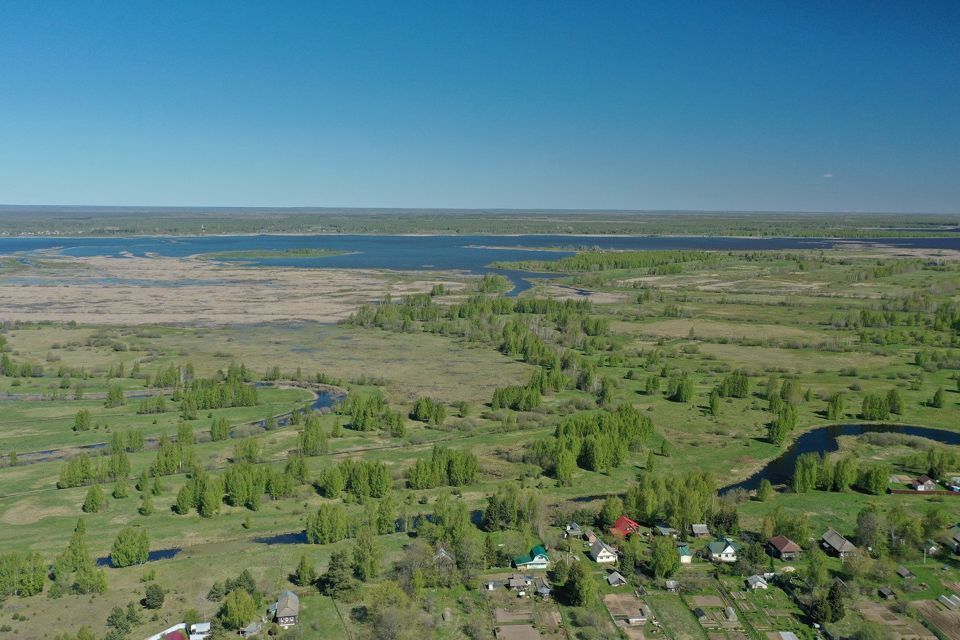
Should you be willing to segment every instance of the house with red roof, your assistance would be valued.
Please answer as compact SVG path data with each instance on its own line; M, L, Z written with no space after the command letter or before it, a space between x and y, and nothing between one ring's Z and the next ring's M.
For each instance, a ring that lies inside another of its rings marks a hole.
M620 516L615 522L613 526L610 530L611 534L617 537L626 537L632 533L637 533L640 529L640 525L634 521L625 516Z

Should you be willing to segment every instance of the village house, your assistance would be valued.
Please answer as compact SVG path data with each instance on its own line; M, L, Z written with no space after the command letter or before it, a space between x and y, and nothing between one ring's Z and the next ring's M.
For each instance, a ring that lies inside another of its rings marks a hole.
M583 539L583 531L578 523L569 523L565 526L565 530L563 535L564 539L572 538L575 539Z
M771 537L767 542L767 549L769 554L774 557L784 560L792 560L798 558L802 550L801 547L788 538L782 535Z
M661 524L655 526L653 530L656 535L677 538L677 530L665 524Z
M590 546L590 557L596 562L601 564L608 563L616 563L618 558L616 551L602 541L598 539Z
M441 545L433 556L433 563L442 569L452 567L456 564L454 556L443 547Z
M710 536L710 532L708 526L705 524L692 524L690 527L691 531L691 535L696 538L704 538Z
M298 596L290 591L285 591L280 597L277 602L270 606L268 610L271 618L281 627L286 629L297 624L299 619L299 611L300 605Z
M737 547L733 541L729 539L720 539L712 542L707 545L707 556L710 561L715 562L734 563L737 559Z
M622 515L615 522L613 526L610 530L610 533L616 537L626 537L631 534L639 532L641 526L636 522L627 517Z
M938 489L936 482L927 475L923 475L911 481L910 486L916 491L933 491Z
M857 552L857 547L844 537L833 529L829 528L821 537L821 545L829 554L842 558L853 555Z
M547 568L549 561L547 551L543 545L537 545L531 549L530 553L513 558L513 566L519 570L543 570Z

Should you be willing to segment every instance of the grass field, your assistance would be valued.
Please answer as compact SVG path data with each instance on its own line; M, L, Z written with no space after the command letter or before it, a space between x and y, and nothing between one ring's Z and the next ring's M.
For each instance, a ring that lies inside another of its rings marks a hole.
M313 393L290 384L320 373L358 398L381 394L390 410L400 412L404 434L349 429L351 416L324 412L318 419L325 433L346 424L325 453L305 460L310 479L348 459L384 463L398 510L409 516L433 514L439 497L447 495L473 515L465 527L482 543L487 534L479 520L489 496L506 484L517 486L535 507L518 526L489 532L491 543L514 556L543 541L551 550L563 546L560 527L574 515L606 536L606 526L592 522L607 496L624 494L645 472L672 479L691 472L708 471L717 487L742 480L776 457L797 433L826 424L858 422L864 395L897 389L904 403L893 422L960 431L958 332L936 315L959 304L956 263L901 258L845 249L844 253L722 254L684 265L680 274L653 275L647 267L573 272L523 295L583 298L577 288L601 294L566 327L562 313L519 312L442 316L468 299L462 294L432 298L438 317L379 326L293 322L216 326L30 323L3 326L4 352L12 361L42 368L42 376L0 376L0 553L36 551L49 563L62 552L78 518L83 517L91 556L105 558L120 527L133 526L147 530L152 551L181 549L174 557L124 569L106 568L109 590L101 596L5 598L0 618L20 638L47 638L87 623L102 636L110 609L141 600L150 576L169 590L164 607L133 627L130 637L147 636L193 609L206 619L215 615L220 605L205 598L210 586L248 569L268 599L285 589L302 554L322 573L335 550L354 550L353 539L321 546L302 543L306 518L322 505L342 504L353 527L369 521L378 500L324 497L313 484L297 485L291 497L264 501L257 511L225 504L211 519L171 511L187 474L166 475L152 515L139 514L139 492L114 500L106 483L106 509L94 514L81 513L88 487L55 488L63 463L83 446L109 442L112 433L142 430L149 443L145 450L129 453L130 482L156 461L152 439L177 433L181 410L170 389L163 389L170 411L154 415L137 415L138 396L113 409L103 406L108 387L120 386L128 395L146 392L143 376L190 363L197 377L215 377L234 362L247 364L255 381L279 366L280 385L260 388L258 405L201 411L191 425L200 437L194 449L198 465L218 478L234 465L236 439L211 443L204 435L216 418L225 418L237 433L248 429L262 448L261 464L281 472L298 443L298 425L262 431L249 424L304 407ZM942 509L946 523L960 522L960 498L915 495L869 495L856 490L795 493L780 488L769 501L742 498L735 503L739 534L756 535L770 511L807 516L812 539L796 541L807 547L828 526L854 537L859 512L870 505L885 513L898 506L917 521L932 507ZM536 461L534 442L552 442L557 425L570 415L596 415L627 404L654 423L651 440L625 453L622 463L596 472L578 464L564 486ZM365 638L377 625L359 613L411 552L413 538L395 533L376 536L383 553L381 578L335 603L312 587L304 588L300 637ZM492 632L492 606L474 578L469 587L428 585L403 607L412 633L422 637L462 638L475 622L481 638ZM562 390L543 392L539 405L528 410L492 409L494 389L525 384L537 365L501 346L503 326L520 322L557 353L576 355ZM960 581L953 552L925 564L914 548L856 570L831 558L829 572L859 586L855 598L867 598L900 562L910 567L927 587L903 592L905 601L936 599ZM405 474L437 444L476 455L477 476L464 486L408 489ZM670 640L704 640L706 633L683 600L647 577L648 545L643 542L640 568L630 587L651 587L648 599ZM796 603L780 590L737 597L750 639L787 625L804 638L808 628ZM882 441L846 437L834 459L851 454L863 465L888 463L897 474L919 475L910 460L934 445L929 441ZM796 425L783 444L771 443L765 386L770 375L797 384ZM587 629L610 622L600 602L575 608L561 598L533 617L545 634L556 610L570 636L592 637ZM735 368L746 372L751 386L745 397L721 398L713 415L709 395ZM407 418L419 397L440 400L447 416L439 426ZM663 392L670 372L686 374L693 384L690 401L671 401ZM865 621L853 608L833 631L853 634ZM827 420L827 397L840 391L847 398L842 414ZM90 410L94 427L77 433L70 428L79 409ZM679 575L710 581L706 562L698 560ZM729 593L739 590L740 577L720 572ZM586 368L596 373L592 386L577 379ZM607 324L592 336L584 330L591 320ZM943 386L943 407L931 407L931 397ZM599 583L607 572L590 564L591 576ZM658 378L661 388L648 392L649 380Z

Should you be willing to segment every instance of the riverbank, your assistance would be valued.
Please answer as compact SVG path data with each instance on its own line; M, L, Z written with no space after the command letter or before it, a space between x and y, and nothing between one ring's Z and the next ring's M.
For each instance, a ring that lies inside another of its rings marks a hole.
M839 438L846 436L874 433L892 433L923 438L932 442L950 445L960 445L960 431L952 431L947 429L885 422L870 423L866 422L838 422L825 425L812 425L803 431L797 431L794 437L778 456L766 462L755 465L753 471L742 480L728 485L720 489L720 494L739 489L754 491L765 478L775 485L787 484L792 476L797 458L806 453L832 453L839 450Z

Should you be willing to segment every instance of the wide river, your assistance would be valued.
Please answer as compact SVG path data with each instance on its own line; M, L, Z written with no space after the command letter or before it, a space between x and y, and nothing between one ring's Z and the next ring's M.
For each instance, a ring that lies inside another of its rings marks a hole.
M289 235L138 237L0 237L0 254L42 250L55 250L67 256L93 256L154 255L174 257L230 251L280 250L310 248L339 250L350 253L323 257L286 257L257 259L245 263L268 266L292 266L314 268L340 268L410 270L459 270L475 273L499 272L488 267L491 262L560 258L582 248L629 250L710 250L721 251L826 249L854 242L858 244L873 243L905 249L960 249L960 237L837 240L809 238L754 238L675 236L581 236L559 235L491 236ZM522 272L499 271L516 284L513 295L530 287ZM567 251L530 251L529 247L562 248Z

